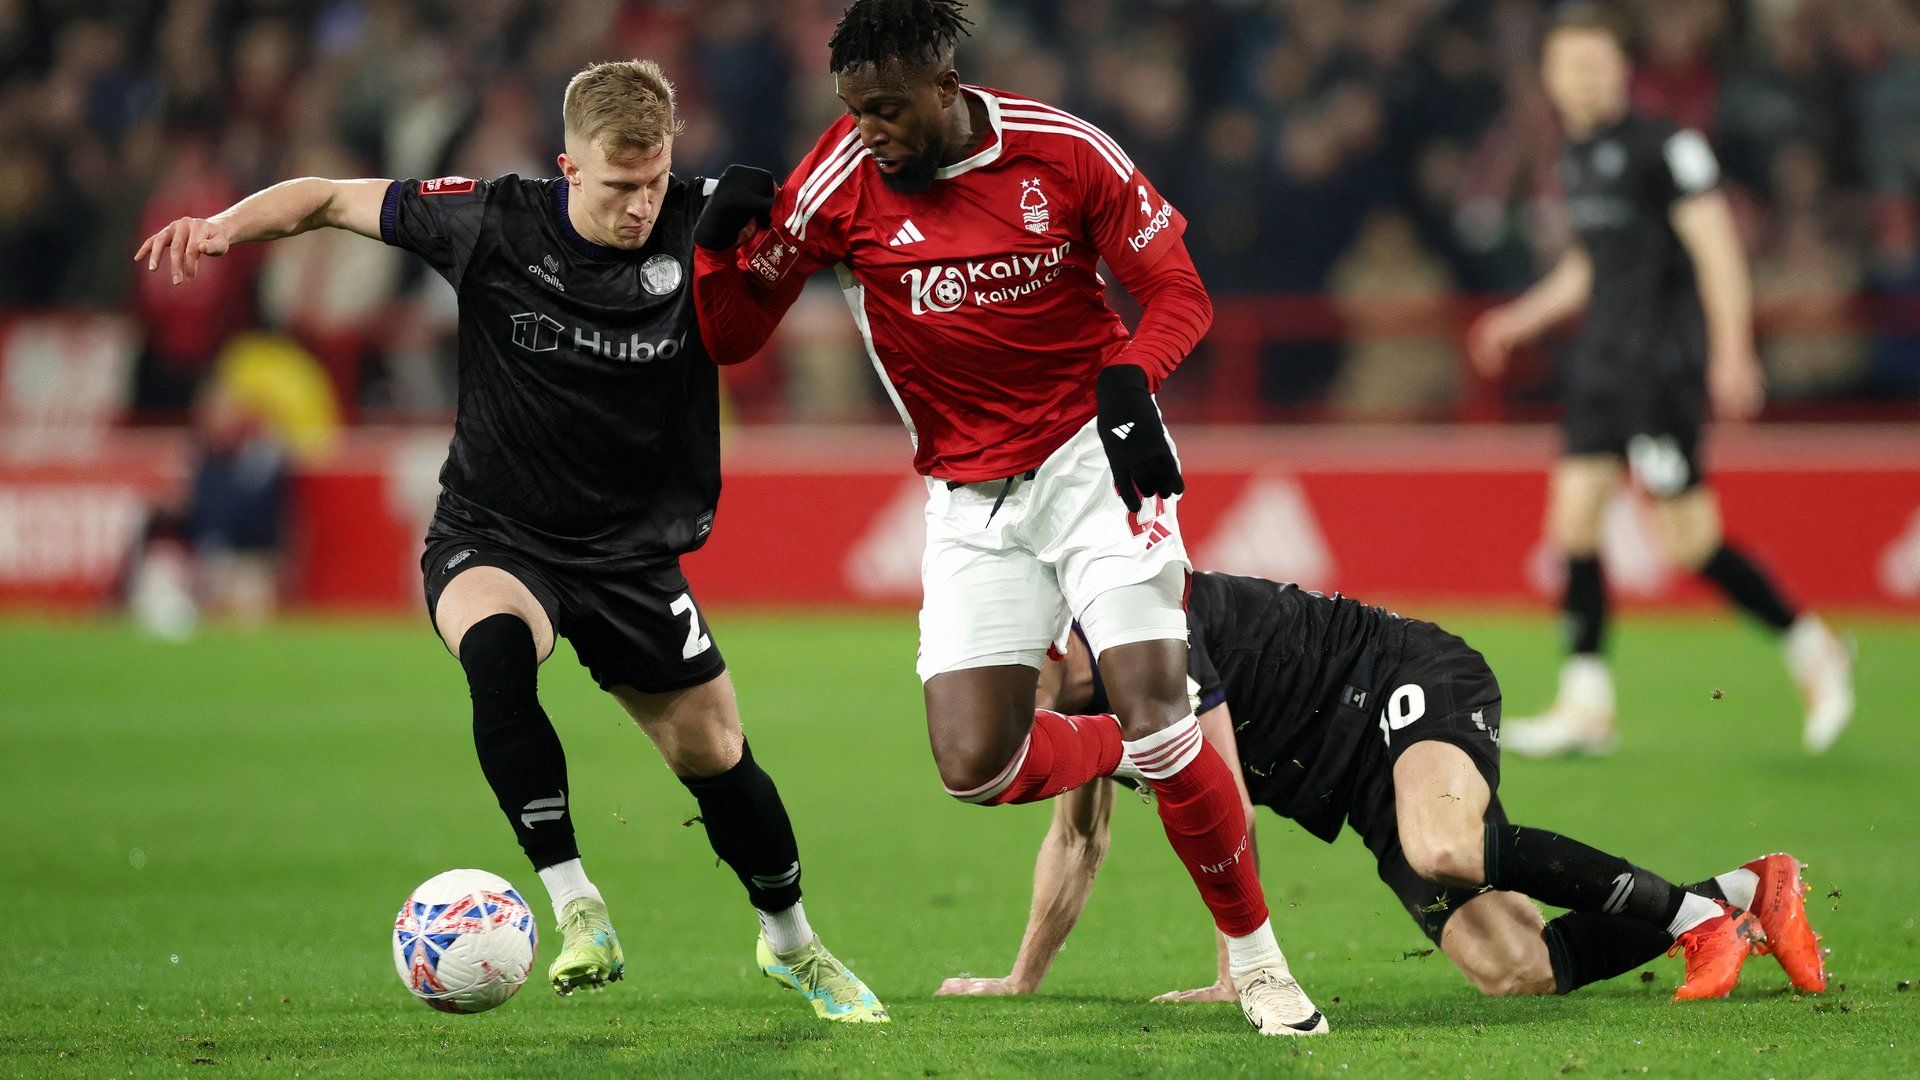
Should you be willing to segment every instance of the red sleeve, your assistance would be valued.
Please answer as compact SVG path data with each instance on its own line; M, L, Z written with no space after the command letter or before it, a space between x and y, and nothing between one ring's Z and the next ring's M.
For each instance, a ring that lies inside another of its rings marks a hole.
M694 253L694 297L699 331L709 357L717 364L728 365L748 361L763 348L804 287L806 275L789 275L771 288L762 288L755 276L740 266L741 254L735 251L716 252L696 246ZM764 231L744 248L752 249L764 241L769 231Z
M1095 249L1124 282L1130 269L1145 270L1180 245L1186 224L1185 217L1164 198L1110 137L1088 125L1089 136L1071 140L1076 152L1075 171L1080 191L1082 223Z
M696 248L694 262L694 293L699 330L710 357L718 364L734 364L750 359L762 349L815 270L843 261L844 245L840 216L848 202L845 181L865 159L850 117L843 117L828 129L788 178L777 195L770 226L732 252L714 252Z
M1117 278L1144 311L1129 343L1114 357L1113 363L1138 365L1147 372L1149 384L1155 391L1194 348L1210 327L1213 313L1210 299L1183 241L1176 239L1149 265L1143 266L1135 259L1111 264Z

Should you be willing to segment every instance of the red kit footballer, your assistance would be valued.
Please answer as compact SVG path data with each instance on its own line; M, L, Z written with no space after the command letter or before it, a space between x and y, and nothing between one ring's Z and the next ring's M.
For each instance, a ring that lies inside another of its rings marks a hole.
M1228 942L1233 982L1245 1015L1265 1035L1325 1032L1327 1022L1294 980L1275 939L1251 855L1236 777L1201 735L1187 694L1185 597L1190 570L1176 515L1180 465L1152 395L1209 328L1212 307L1182 239L1186 221L1110 136L1070 113L1018 94L962 83L954 67L954 43L967 31L959 0L855 0L834 31L829 64L846 111L779 188L768 174L735 166L721 179L696 230L695 301L703 338L717 363L738 363L757 353L813 272L834 266L870 358L909 431L928 494L919 662L932 752L948 793L982 806L1041 800L1118 772L1151 786L1167 834ZM1108 686L1113 714L1071 716L1035 709L1036 679L1050 644L1077 618ZM1133 334L1106 303L1097 265L1103 259L1144 312Z

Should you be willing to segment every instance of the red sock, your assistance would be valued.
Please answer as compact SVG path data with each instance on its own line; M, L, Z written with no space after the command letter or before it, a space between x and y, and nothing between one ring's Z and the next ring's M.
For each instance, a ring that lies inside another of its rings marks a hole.
M1069 716L1047 710L1037 710L1027 739L1003 772L983 786L967 791L948 791L960 800L987 805L1044 801L1114 771L1122 757L1122 740L1117 720L1113 715Z
M1229 936L1240 937L1259 929L1269 914L1254 862L1238 792L1223 758L1203 739L1196 720L1189 717L1149 737L1125 744L1128 759L1142 772L1154 790L1159 813L1170 842L1192 876L1220 931Z

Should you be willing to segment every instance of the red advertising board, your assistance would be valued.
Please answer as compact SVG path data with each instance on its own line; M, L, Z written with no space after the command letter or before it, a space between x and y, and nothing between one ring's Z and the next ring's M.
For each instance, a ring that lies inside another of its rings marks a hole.
M1402 604L1538 601L1557 592L1558 563L1539 536L1554 435L1545 429L1310 429L1290 433L1226 430L1189 433L1182 441L1190 491L1179 507L1183 533L1197 566L1292 580ZM703 602L738 605L912 606L917 600L924 481L907 471L907 440L896 430L752 432L729 439L724 493L713 539L686 564ZM1717 441L1710 468L1732 534L1807 604L1920 613L1920 438L1903 430L1793 428L1730 433ZM446 433L360 435L326 460L303 465L295 482L286 576L289 605L309 609L410 610L420 604L417 561ZM178 442L155 437L74 463L0 462L0 606L86 606L103 602L149 502L179 491L185 454ZM1605 532L1610 583L1627 602L1694 604L1712 595L1664 560L1638 499L1625 496L1609 511Z

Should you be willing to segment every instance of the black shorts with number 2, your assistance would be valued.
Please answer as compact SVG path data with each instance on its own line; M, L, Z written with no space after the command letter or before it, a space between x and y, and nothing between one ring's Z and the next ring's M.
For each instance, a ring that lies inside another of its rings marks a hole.
M422 560L425 594L430 619L445 588L460 573L477 566L493 566L511 574L526 586L544 609L557 636L567 639L602 690L624 685L645 693L664 693L696 686L712 680L725 670L725 662L676 558L637 568L603 571L549 563L486 539L457 537L430 541Z

